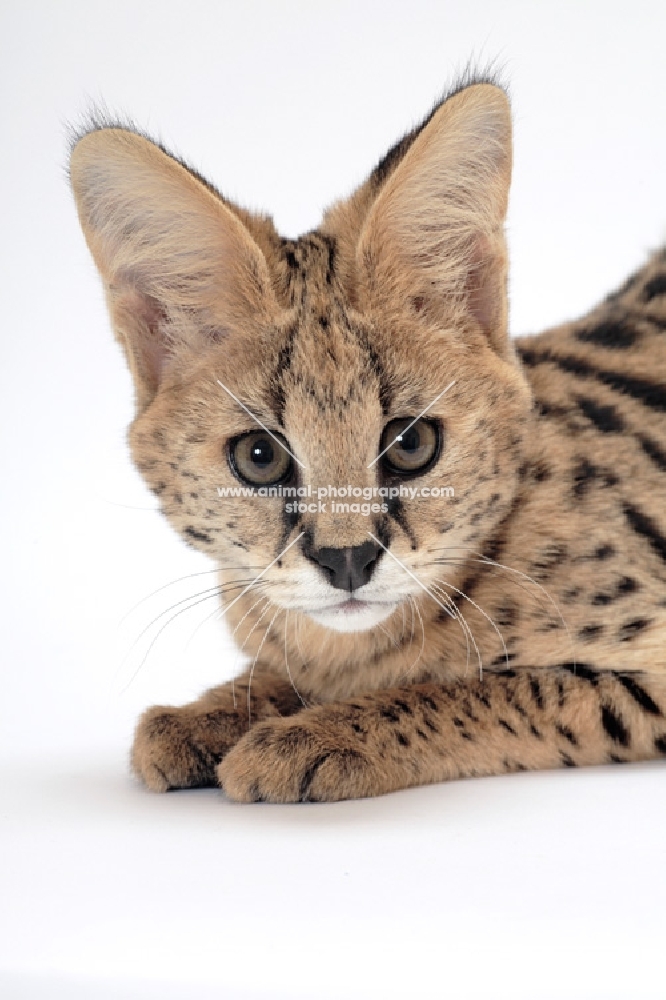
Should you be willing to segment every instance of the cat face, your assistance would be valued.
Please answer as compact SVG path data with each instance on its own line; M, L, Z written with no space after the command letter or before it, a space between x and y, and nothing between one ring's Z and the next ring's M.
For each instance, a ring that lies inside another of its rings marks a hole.
M325 628L343 632L371 630L442 575L437 560L445 549L458 558L479 548L510 508L517 488L522 436L530 406L529 393L506 336L506 254L502 232L510 170L510 133L506 98L496 87L478 84L449 98L389 155L353 197L329 210L320 229L294 241L281 240L267 219L254 217L228 204L186 168L140 135L110 126L90 132L75 145L71 177L84 230L105 284L112 320L136 381L138 413L129 435L134 459L174 528L191 544L216 559L230 579L252 581L259 573L275 608L300 612Z

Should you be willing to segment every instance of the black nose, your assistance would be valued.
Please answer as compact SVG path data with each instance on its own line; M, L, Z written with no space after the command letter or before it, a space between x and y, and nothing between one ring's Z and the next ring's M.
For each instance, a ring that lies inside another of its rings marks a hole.
M311 549L305 553L310 559L321 567L332 587L351 592L368 583L379 560L382 550L376 543L369 540L359 546L340 548L329 548Z

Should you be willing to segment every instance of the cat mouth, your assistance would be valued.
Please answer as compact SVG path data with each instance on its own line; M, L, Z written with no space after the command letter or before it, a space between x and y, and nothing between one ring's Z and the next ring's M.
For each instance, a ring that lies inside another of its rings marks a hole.
M398 602L394 601L386 601L363 599L352 596L341 602L334 604L322 606L321 608L312 609L312 613L338 613L348 615L357 614L371 609L395 607Z
M333 605L329 605L316 609L311 609L306 612L316 623L337 631L365 631L372 628L390 616L400 602L395 600L391 601L367 600L351 596L345 600Z
M334 611L338 613L351 614L357 613L368 609L373 604L382 602L371 602L352 597L347 600L326 610Z

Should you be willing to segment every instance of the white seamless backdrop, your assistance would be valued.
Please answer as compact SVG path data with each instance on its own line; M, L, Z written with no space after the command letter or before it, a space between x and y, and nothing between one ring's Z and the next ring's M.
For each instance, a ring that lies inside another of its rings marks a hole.
M467 62L497 65L510 88L515 116L515 171L509 218L512 332L534 332L585 311L666 239L666 156L664 48L666 7L655 0L562 2L221 0L14 1L0 8L2 365L0 393L3 479L2 692L0 699L0 993L8 998L241 997L660 997L662 981L666 774L659 764L575 773L526 775L414 790L371 802L297 808L232 806L214 791L155 797L141 790L127 774L126 757L135 717L150 702L183 702L241 667L225 629L206 602L161 628L207 577L193 577L148 597L170 581L210 568L172 534L130 464L124 438L132 412L132 388L106 318L101 288L80 232L66 181L66 126L80 121L93 101L132 118L245 206L270 211L285 236L314 227L327 203L353 189L390 145L421 116Z

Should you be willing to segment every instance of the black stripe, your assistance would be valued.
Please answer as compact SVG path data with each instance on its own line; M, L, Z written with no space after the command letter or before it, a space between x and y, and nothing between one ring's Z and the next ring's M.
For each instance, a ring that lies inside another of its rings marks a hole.
M606 371L601 371L595 374L597 379L612 389L630 397L642 403L649 408L662 412L666 412L666 388L663 384L650 382L646 380L627 376L618 373Z
M568 671L577 677L588 681L595 687L598 683L600 672L584 664L578 663L564 663L559 666Z
M594 465L586 458L579 458L576 464L572 470L573 490L575 497L580 500L587 494L593 482L600 479L604 474L600 468ZM603 482L607 485L615 485L613 473L606 473Z
M653 623L653 619L643 618L637 618L623 623L618 631L618 636L621 641L629 641Z
M630 742L630 735L621 717L609 705L605 704L601 706L601 719L603 727L610 738L614 741L625 747L629 746Z
M586 360L569 355L555 355L548 349L541 351L517 347L517 351L523 362L529 366L536 366L545 363L553 363L564 372L583 378L592 378L612 389L630 397L659 412L666 412L666 386L640 378L629 376L610 370L598 369Z
M634 330L621 320L605 320L592 327L585 327L575 330L574 335L581 342L590 343L610 349L627 349L634 344L638 336Z
M213 539L207 534L198 530L191 526L187 526L182 529L182 533L197 541L209 544L213 543Z
M387 548L389 549L393 538L393 534L390 522L387 514L381 514L373 519L373 532L378 540Z
M652 519L638 508L633 505L625 502L624 507L625 516L633 530L639 535L645 538L653 549L662 560L666 563L666 539Z
M666 454L658 444L651 438L642 434L636 436L645 453L661 471L666 471Z
M625 427L624 421L614 405L600 405L595 401L587 397L578 397L577 400L578 405L585 416L599 430L604 433L614 433L623 431Z
M530 677L529 682L532 696L539 709L543 709L544 705L541 689L539 682L536 678Z
M329 751L318 756L310 766L304 773L301 780L299 790L299 801L303 802L308 800L310 787L317 772L326 760L332 755L333 751Z
M368 355L370 369L379 383L379 399L382 413L385 417L390 412L393 396L393 391L390 379L385 369L380 353L371 342L364 330L354 327L353 328L347 320L346 327L351 336L355 336L359 344ZM346 320L346 315L344 311L340 316Z
M326 279L327 284L332 284L336 264L337 254L337 243L334 237L326 237L328 248L328 261Z
M388 514L402 530L409 540L413 551L418 549L418 542L415 534L409 523L406 513L404 505L399 497L394 497L389 499L388 504Z
M195 744L193 740L187 739L187 746L194 760L188 776L188 787L205 786L215 787L217 784L214 767L214 762L203 750Z
M592 604L598 606L607 606L617 599L635 592L639 589L639 585L635 579L627 576L620 578L613 593L605 592L600 592L594 595L591 601Z
M661 716L662 713L659 707L645 690L634 679L631 675L625 674L617 674L617 679L624 688L643 710L652 715Z
M578 740L572 731L567 727L557 723L556 728L557 732L566 739L567 739L570 744L574 746L578 745Z
M278 426L283 426L284 409L286 401L283 379L285 374L291 368L293 350L297 332L297 326L293 325L287 332L285 342L279 351L276 365L269 382L271 397L271 404Z
M643 290L643 295L644 301L648 302L657 296L666 295L666 274L659 274L646 283Z
M380 708L379 713L379 717L387 719L392 723L396 723L400 722L400 715L393 706L389 705L388 706Z
M604 631L604 626L600 624L589 624L580 628L578 632L578 636L581 640L589 642L594 640Z

